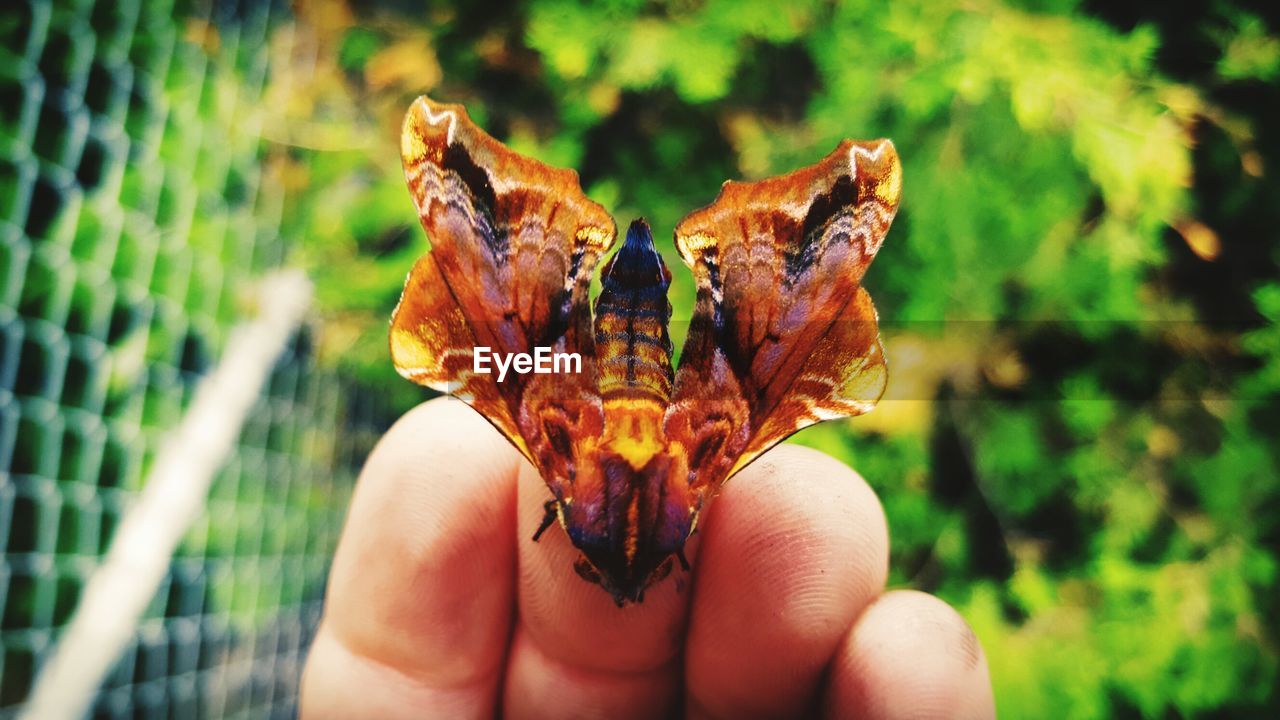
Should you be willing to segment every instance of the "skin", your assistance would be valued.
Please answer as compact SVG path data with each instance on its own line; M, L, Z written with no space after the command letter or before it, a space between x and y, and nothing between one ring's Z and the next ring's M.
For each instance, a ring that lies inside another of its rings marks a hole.
M578 554L557 525L532 543L548 492L534 470L478 414L456 400L438 398L411 411L382 438L360 477L329 581L326 611L302 681L301 714L303 718L546 717L731 717L990 718L995 715L985 654L973 633L956 612L935 597L912 591L887 591L888 539L884 513L874 493L856 473L826 455L796 446L780 445L733 478L711 505L705 522L688 547L693 573L679 571L649 590L643 603L619 609L605 592L579 578L571 567Z

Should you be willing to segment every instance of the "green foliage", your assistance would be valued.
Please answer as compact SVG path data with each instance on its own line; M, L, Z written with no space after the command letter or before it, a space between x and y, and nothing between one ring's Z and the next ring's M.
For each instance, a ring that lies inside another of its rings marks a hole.
M959 608L984 641L1000 706L1007 716L1103 717L1276 712L1276 559L1280 458L1272 440L1280 413L1280 302L1275 123L1266 124L1265 104L1277 102L1277 29L1229 3L1191 18L1152 6L1088 11L1075 2L692 2L535 0L508 12L435 5L422 17L375 13L337 23L304 10L299 22L320 28L318 77L342 79L302 88L303 108L349 108L297 118L288 172L299 177L285 216L329 314L327 355L406 405L422 396L393 374L385 349L386 320L414 257L427 247L399 178L396 131L400 114L417 93L466 104L476 121L519 150L580 171L586 190L625 221L643 213L663 237L684 213L710 201L725 178L766 176L816 161L842 138L892 137L905 166L903 210L867 279L883 318L891 370L888 399L869 417L814 428L797 437L856 466L883 498L893 537L892 581L936 592ZM670 245L675 318L687 318L693 293ZM385 74L388 61L407 58L433 75Z

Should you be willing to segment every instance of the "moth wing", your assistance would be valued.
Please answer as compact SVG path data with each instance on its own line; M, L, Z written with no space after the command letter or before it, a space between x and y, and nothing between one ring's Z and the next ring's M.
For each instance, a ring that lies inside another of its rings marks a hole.
M879 249L899 204L902 168L891 141L868 142L845 141L819 163L786 175L749 183L727 182L714 203L685 217L676 228L676 245L697 282L697 300L667 419L669 435L685 446L696 483L721 482L773 445L802 428L822 420L866 413L882 396L887 377L875 308L860 281Z
M617 234L610 214L583 194L575 172L552 167L512 151L477 127L461 105L440 104L422 96L412 104L403 123L401 152L406 181L432 248L413 267L391 322L390 349L397 372L413 381L459 397L483 414L527 457L536 463L537 445L547 442L536 423L530 424L525 396L531 389L542 399L547 376L510 373L499 383L495 373L475 373L476 347L488 347L491 354L533 353L536 347L581 355L581 374L557 376L557 383L589 400L595 395L594 350L588 303L589 280L595 265Z

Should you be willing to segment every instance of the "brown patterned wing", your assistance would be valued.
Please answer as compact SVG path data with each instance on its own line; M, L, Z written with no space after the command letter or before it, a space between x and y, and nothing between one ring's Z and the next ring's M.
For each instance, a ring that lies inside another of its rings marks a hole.
M412 104L403 124L401 153L406 180L432 247L414 266L392 319L389 345L397 371L408 379L464 399L490 420L532 461L545 440L537 431L522 432L521 411L523 394L548 376L509 374L499 383L496 374L475 373L475 347L488 347L493 354L532 353L537 346L582 356L582 372L575 376L557 376L565 391L594 396L594 353L588 294L591 274L602 253L612 244L616 230L610 214L583 194L574 171L554 168L511 151L473 124L462 105L441 104L422 96ZM541 398L548 394L535 388L534 394Z
M868 412L882 396L887 377L875 309L860 280L879 249L897 209L901 186L901 165L891 141L844 142L821 162L789 174L752 183L727 182L714 203L685 217L676 228L676 245L697 282L697 301L666 423L669 436L687 448L694 484L719 483L767 449L805 426L824 420Z

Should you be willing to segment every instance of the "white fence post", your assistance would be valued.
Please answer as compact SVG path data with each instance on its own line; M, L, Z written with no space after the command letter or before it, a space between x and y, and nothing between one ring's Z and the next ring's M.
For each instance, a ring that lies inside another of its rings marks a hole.
M160 450L138 498L124 515L103 561L86 583L77 609L48 662L42 668L21 717L30 720L79 720L87 713L101 683L133 633L163 579L180 540L204 508L210 484L229 453L273 366L302 322L311 299L311 285L301 271L279 271L264 279L259 290L259 316L235 328L219 365L201 381L192 402L175 431Z

